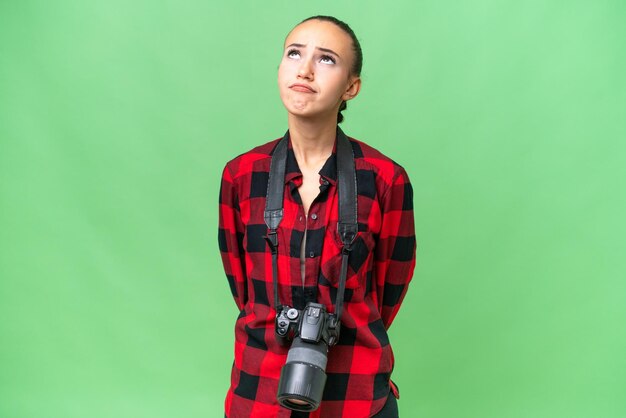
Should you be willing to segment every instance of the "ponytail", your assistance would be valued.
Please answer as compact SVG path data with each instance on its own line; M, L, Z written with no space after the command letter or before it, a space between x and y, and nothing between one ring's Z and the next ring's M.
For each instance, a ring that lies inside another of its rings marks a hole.
M347 102L343 100L339 108L339 110L337 116L337 122L338 124L342 122L344 119L344 118L341 112L347 108Z

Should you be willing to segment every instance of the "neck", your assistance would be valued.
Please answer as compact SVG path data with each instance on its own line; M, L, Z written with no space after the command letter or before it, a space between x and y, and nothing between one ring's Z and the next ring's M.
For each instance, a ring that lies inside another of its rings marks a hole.
M298 118L290 114L288 122L290 136L295 156L301 168L310 168L315 167L324 162L331 155L334 145L337 127L336 118L324 121Z

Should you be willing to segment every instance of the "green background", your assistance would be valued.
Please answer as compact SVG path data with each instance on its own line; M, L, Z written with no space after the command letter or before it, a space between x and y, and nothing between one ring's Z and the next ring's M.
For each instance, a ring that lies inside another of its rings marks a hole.
M390 334L396 357L395 379L401 388L400 408L403 418L622 418L626 416L626 200L624 191L626 175L626 3L622 0L321 2L187 1L0 1L0 418L125 418L220 417L229 380L236 309L229 292L217 249L217 196L221 171L227 159L284 134L287 116L278 96L275 77L285 35L297 21L314 14L332 14L349 22L361 40L364 52L363 90L345 113L344 131L388 154L407 169L414 187L418 257L414 280Z

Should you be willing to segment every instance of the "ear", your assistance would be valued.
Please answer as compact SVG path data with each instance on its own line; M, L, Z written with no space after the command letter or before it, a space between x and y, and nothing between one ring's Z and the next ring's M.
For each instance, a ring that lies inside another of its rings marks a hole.
M349 83L346 90L342 96L342 100L346 101L350 100L357 96L360 91L361 85L361 80L359 76L355 76L350 78Z

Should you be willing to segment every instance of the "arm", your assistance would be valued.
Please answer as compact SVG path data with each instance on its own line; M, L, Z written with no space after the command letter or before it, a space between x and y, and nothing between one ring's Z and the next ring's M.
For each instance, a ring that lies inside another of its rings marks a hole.
M223 170L220 190L219 201L219 218L218 241L222 260L224 268L232 294L239 309L242 310L247 300L247 281L245 263L245 254L242 243L244 232L244 226L241 220L236 187L234 184L228 165Z
M378 306L384 326L388 329L396 315L405 295L415 267L416 242L414 227L413 200L413 191L408 176L403 168L399 168L390 186L382 197L381 202L382 221L380 234L375 250L374 273L375 273L378 299Z

